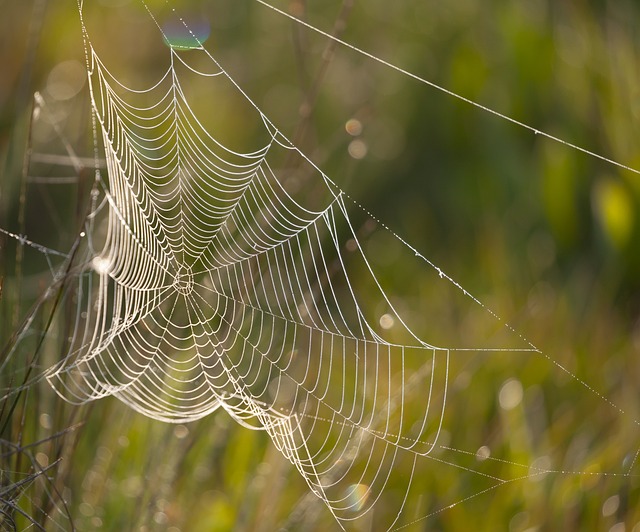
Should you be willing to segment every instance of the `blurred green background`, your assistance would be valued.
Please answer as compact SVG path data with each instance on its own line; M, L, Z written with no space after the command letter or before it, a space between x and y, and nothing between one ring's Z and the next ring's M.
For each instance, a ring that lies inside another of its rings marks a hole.
M445 457L461 467L478 468L485 445L499 459L576 473L552 473L480 493L486 486L460 467L428 463L418 474L423 495L400 524L412 523L407 530L640 530L640 489L637 463L626 477L600 473L627 473L639 446L640 312L640 176L519 128L341 47L250 0L183 2L178 7L209 22L212 32L205 45L270 119L346 192L544 352L546 356L472 355L455 359L446 430L452 448L472 453ZM90 530L328 530L337 527L327 510L262 433L242 429L222 411L188 426L171 426L148 420L111 398L78 408L61 402L44 382L4 399L2 410L2 513L10 499L44 528ZM285 10L372 53L433 82L538 129L635 168L640 168L640 150L635 144L640 126L640 7L630 1L459 0L316 2L295 0L273 3ZM57 250L69 250L77 236L93 174L93 140L82 35L75 1L2 1L0 61L0 227ZM366 215L355 209L367 251L385 289L419 335L446 345L482 346L499 336L487 311L441 288L432 269L384 231L368 237ZM42 254L1 234L0 332L3 351L1 386L6 392L19 386L39 345L39 330L65 337L64 312L47 324L54 301L46 302L19 343L13 336L30 307L52 282L51 270ZM97 50L114 73L135 87L148 84L167 68L167 49L137 0L97 0L86 7L87 26ZM220 137L235 145L250 144L262 125L249 121L224 97L194 86L198 109L215 108ZM500 395L515 378L523 387L524 401L515 408L503 408ZM61 352L42 349L30 377L49 366ZM509 479L527 474L519 466L493 463ZM18 530L28 527L28 518L14 511ZM158 0L148 4L162 14L167 4ZM31 479L38 466L55 466ZM589 387L568 376L555 360ZM376 530L374 518L360 528ZM12 530L7 514L1 526Z

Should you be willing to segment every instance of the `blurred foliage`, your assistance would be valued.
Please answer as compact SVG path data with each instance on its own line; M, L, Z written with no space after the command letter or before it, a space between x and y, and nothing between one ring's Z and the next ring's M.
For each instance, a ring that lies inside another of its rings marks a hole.
M640 487L635 477L602 476L599 471L625 472L639 443L640 259L640 176L519 128L388 69L307 30L249 0L180 3L210 21L211 33L206 45L270 119L353 198L544 351L549 358L475 354L455 359L447 432L456 447L472 453L458 458L463 467L478 467L475 450L486 444L495 455L522 465L550 459L561 469L585 474L551 474L482 493L486 485L465 470L432 462L415 479L425 497L413 502L406 523L431 513L408 530L640 530ZM44 382L4 399L1 410L0 526L27 528L30 517L47 529L110 530L324 530L336 527L328 512L263 434L238 427L222 412L187 426L169 426L148 420L110 399L78 408L61 402ZM632 1L473 0L402 2L356 1L344 21L343 39L416 74L529 125L635 168L640 168L640 76L639 7ZM81 226L92 176L93 138L87 88L81 73L85 58L76 4L73 0L3 2L0 92L0 227L57 250L70 250ZM471 346L498 333L483 321L487 312L466 312L440 291L433 272L386 233L379 234L362 219L359 230L372 235L367 250L383 284L416 331L424 337L460 338ZM87 24L106 64L127 84L145 87L166 67L167 58L144 8L135 0L99 0L86 6ZM52 284L51 269L41 253L0 234L0 349L9 344L30 307ZM2 352L1 389L19 388L31 366L33 376L62 356L72 301L51 299L36 313L28 334L10 359ZM247 121L233 95L192 86L196 110L216 109L217 129L225 142L241 147L252 142L261 125ZM341 3L292 0L276 4L329 32L340 15ZM515 375L523 385L526 408L500 408L500 392ZM596 391L593 395L551 361L556 361ZM363 129L351 135L344 125L355 117ZM527 474L505 461L505 477ZM437 510L467 496L472 497L446 511ZM70 150L80 158L81 166L70 164ZM148 2L162 13L165 0ZM41 331L54 339L40 346ZM45 104L33 103L36 90Z

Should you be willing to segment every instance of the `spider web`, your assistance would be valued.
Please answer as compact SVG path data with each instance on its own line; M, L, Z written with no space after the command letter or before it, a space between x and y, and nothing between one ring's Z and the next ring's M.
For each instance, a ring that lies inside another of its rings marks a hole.
M159 420L180 423L196 420L222 407L242 425L263 429L340 521L357 519L367 513L380 497L404 452L412 459L429 454L437 443L446 404L450 350L431 345L413 333L392 306L372 272L348 217L344 196L322 173L327 200L319 209L306 207L284 188L272 163L282 151L300 154L260 112L268 142L254 152L242 153L228 149L206 130L190 107L181 80L181 72L193 69L172 46L169 67L157 83L145 90L134 91L119 83L106 68L88 40L89 70L93 108L100 126L108 170L106 236L90 261L79 292L85 294L88 319L78 325L69 356L48 374L48 379L65 399L78 404L112 394L139 412ZM400 324L394 334L407 340L400 344L384 339L359 303L347 264L370 278L368 283L390 307L386 317ZM418 378L427 395L405 396L407 383ZM207 76L232 79L216 62L217 70ZM142 106L131 102L141 98L152 103ZM411 475L401 480L408 492ZM404 367L417 367L420 372L409 374Z
M174 423L193 421L222 408L244 426L265 431L342 526L368 515L390 488L398 495L391 520L378 525L393 528L411 492L417 460L427 459L470 471L432 456L442 432L451 377L451 355L458 347L434 345L414 332L386 294L367 257L353 223L349 197L285 137L185 25L193 42L168 47L169 66L151 87L134 89L118 81L100 58L83 23L92 105L107 163L107 180L97 174L97 191L79 252L78 312L68 356L46 374L49 381L65 400L78 404L111 395L151 418ZM262 126L264 143L247 151L232 149L221 141L189 97L188 78L205 78L239 93L254 111L254 122ZM385 303L386 319L395 325L391 334L361 302L364 293ZM318 190L312 198L300 192L300 165L313 172ZM516 347L479 347L474 351L540 352L514 333ZM512 480L476 471L491 481L489 490ZM469 295L460 286L436 268L437 275ZM524 476L536 476L552 470L540 466ZM209 70L199 70L202 57L209 62Z

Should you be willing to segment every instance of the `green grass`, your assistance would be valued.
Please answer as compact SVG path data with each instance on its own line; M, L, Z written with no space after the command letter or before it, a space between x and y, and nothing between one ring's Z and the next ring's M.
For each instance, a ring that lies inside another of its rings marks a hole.
M454 100L338 47L318 83L318 95L298 145L353 197L543 351L544 355L469 353L454 356L443 444L472 454L435 450L435 459L455 460L456 468L428 459L420 463L403 524L418 520L406 530L608 530L640 530L638 463L625 475L638 448L639 316L639 176L545 140ZM64 356L74 309L73 276L56 284L44 253L1 234L0 361L0 430L0 523L3 529L90 530L335 530L331 514L263 433L242 428L222 411L185 426L163 424L140 416L112 397L79 407L64 403L38 375ZM459 2L356 2L348 18L344 38L379 56L530 125L634 167L639 167L637 85L636 6L621 1L600 2L598 9L550 2ZM49 74L62 60L84 61L80 29L74 1L47 4L39 27L37 2L6 5L5 31L14 45L0 51L7 67L0 78L0 227L53 249L69 252L81 229L93 177L91 163L81 170L70 165L68 146L91 161L93 140L86 87L70 100L54 100ZM302 120L297 110L320 70L326 42L250 2L211 2L211 50L282 130L293 137ZM438 280L437 274L397 241L367 225L364 213L352 211L383 285L418 335L449 345L523 344L463 294ZM87 23L105 27L94 37L115 71L147 83L166 65L165 47L140 45L157 36L144 22L145 12L132 2L119 10L90 9ZM224 139L247 143L259 128L230 111L216 118ZM512 482L482 494L490 483L464 467L514 479L548 463L562 472ZM361 120L368 155L360 161L349 156L345 122L353 116ZM341 4L305 5L310 23L330 30ZM524 401L511 411L500 407L500 389L513 377L523 384ZM503 462L479 462L474 454L484 444ZM47 105L31 120L32 93L40 90ZM214 105L204 87L194 86L204 110ZM43 184L32 177L75 179L68 184ZM365 293L361 304L372 313L382 313ZM65 265L61 257L49 256L54 270ZM55 154L67 162L55 164L42 155ZM377 530L375 516L361 528ZM388 501L398 497L391 485Z

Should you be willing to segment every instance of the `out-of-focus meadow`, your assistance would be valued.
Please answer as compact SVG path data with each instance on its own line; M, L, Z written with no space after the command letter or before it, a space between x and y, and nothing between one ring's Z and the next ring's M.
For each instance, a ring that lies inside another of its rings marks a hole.
M640 446L638 394L640 379L640 175L518 127L332 42L251 0L213 0L179 4L211 26L206 46L264 113L349 195L484 304L482 308L457 290L444 290L436 272L388 232L376 231L360 209L354 214L373 268L398 309L421 338L443 346L480 347L502 341L505 332L486 308L514 327L507 347L527 347L526 338L545 354L485 353L455 354L442 445L459 451L452 466L428 461L416 474L422 497L409 503L408 530L640 530L640 463L633 457ZM62 402L45 381L20 389L63 355L74 301L50 299L35 315L18 343L14 334L50 285L58 259L0 233L0 384L4 398L0 405L0 523L3 530L34 528L92 530L332 530L338 525L264 433L239 427L223 410L189 425L168 425L142 417L112 397L79 407ZM519 121L640 170L640 36L640 8L630 1L560 2L549 0L429 0L316 2L279 0L277 6L383 59ZM94 142L81 29L75 0L5 2L0 19L0 228L55 250L69 252L81 229L94 170ZM138 0L93 0L84 9L91 38L109 69L132 87L149 85L167 67L167 49ZM261 125L246 119L231 96L210 91L194 85L194 110L214 114L218 137L235 145L249 144ZM502 476L515 479L540 470L564 471L537 475L491 490L467 469L481 469L489 454L500 459ZM61 340L40 346L41 333ZM153 0L150 8L163 10L164 0ZM376 530L374 514L367 529Z

